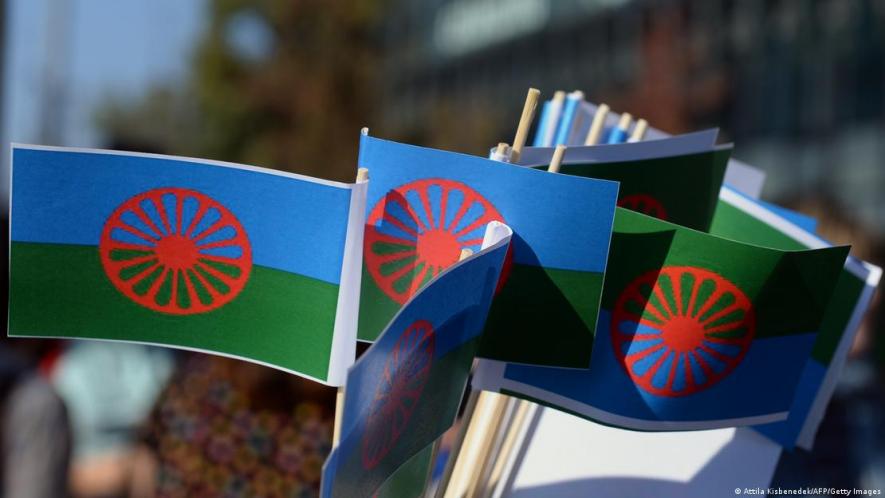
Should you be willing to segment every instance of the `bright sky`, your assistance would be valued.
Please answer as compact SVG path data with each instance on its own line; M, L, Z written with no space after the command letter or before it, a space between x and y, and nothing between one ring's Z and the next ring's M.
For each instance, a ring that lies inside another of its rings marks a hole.
M154 83L165 81L180 81L186 73L195 41L203 31L206 0L7 0L7 31L2 103L4 148L9 142L37 143L40 139L41 98L43 93L43 77L51 61L66 83L64 111L58 114L63 121L61 145L88 147L102 146L101 136L93 126L93 113L99 102L109 95L136 98ZM63 9L63 15L58 17L63 29L54 31L59 39L54 54L50 55L49 8ZM3 154L3 196L6 192L8 154Z

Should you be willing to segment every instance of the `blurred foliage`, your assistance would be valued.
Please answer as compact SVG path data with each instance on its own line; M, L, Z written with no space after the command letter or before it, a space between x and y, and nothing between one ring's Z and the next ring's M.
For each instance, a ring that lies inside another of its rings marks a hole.
M355 171L360 127L370 125L376 110L376 82L379 53L377 40L384 0L219 0L208 3L206 30L194 52L191 71L184 85L163 84L135 101L111 97L96 113L98 124L112 143L139 144L138 147L171 153L245 163L341 180L352 179Z

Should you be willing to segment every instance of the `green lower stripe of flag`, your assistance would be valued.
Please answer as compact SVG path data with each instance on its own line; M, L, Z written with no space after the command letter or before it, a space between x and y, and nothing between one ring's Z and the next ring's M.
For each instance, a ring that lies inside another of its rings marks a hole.
M64 337L132 341L167 345L237 356L325 380L328 374L338 293L337 285L282 271L254 265L248 283L237 298L222 308L207 313L181 316L159 313L138 305L121 294L105 276L96 246L12 242L11 248L10 303L9 332L11 336Z
M373 342L389 323L402 306L389 298L378 287L364 264L362 275L361 285L360 310L358 324L358 337L359 341Z

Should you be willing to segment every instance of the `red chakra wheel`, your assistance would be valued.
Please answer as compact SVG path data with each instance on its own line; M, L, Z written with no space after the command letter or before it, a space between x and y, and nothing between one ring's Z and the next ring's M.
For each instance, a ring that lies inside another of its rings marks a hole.
M444 269L458 261L462 249L468 248L476 252L480 249L486 225L492 221L503 221L503 217L491 203L470 187L460 182L441 179L423 179L406 184L392 190L374 206L369 215L365 235L365 260L369 272L380 289L393 300L402 304L424 284ZM502 273L502 281L506 280L506 274Z
M635 211L663 220L667 220L667 213L662 203L650 195L644 194L633 194L625 196L618 200L617 205L621 207Z
M403 432L413 413L429 377L435 348L435 333L431 323L425 320L417 320L409 326L396 343L384 368L383 377L376 391L367 420L366 428L362 441L362 462L365 469L371 469L378 465L389 452Z
M755 335L755 317L751 301L736 285L714 272L701 268L686 266L670 266L643 274L627 286L616 302L611 321L611 335L615 355L635 383L650 394L674 397L692 394L715 384L731 373L743 359Z
M215 200L197 191L179 188L158 188L134 196L119 206L105 222L99 245L100 256L104 270L115 287L128 298L140 305L158 312L181 315L209 312L227 304L239 294L249 277L252 265L251 247L243 227L230 211Z

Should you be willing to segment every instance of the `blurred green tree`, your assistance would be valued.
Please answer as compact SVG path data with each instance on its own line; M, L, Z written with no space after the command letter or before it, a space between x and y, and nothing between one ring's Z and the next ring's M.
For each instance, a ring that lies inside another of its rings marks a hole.
M208 3L206 30L195 50L190 73L184 85L163 84L135 101L109 97L96 113L98 125L114 143L143 144L144 148L160 149L165 152L239 162L342 180L351 179L355 171L359 128L370 125L377 109L378 32L385 0L217 0Z

